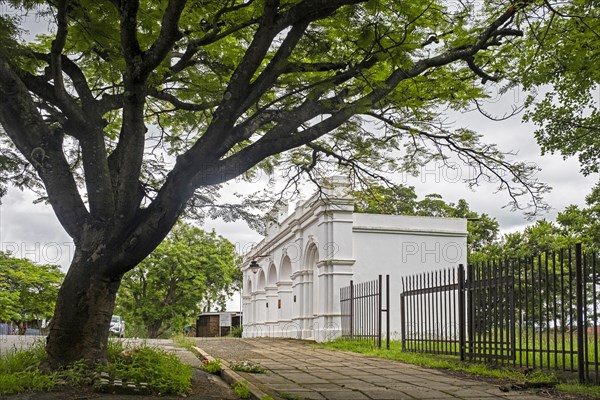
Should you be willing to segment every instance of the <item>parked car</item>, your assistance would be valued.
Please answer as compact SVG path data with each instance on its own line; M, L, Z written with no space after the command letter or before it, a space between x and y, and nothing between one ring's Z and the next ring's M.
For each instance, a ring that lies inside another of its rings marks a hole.
M115 315L113 315L111 319L111 325L110 323L109 333L112 334L116 335L120 337L124 337L125 329L125 324L121 316Z

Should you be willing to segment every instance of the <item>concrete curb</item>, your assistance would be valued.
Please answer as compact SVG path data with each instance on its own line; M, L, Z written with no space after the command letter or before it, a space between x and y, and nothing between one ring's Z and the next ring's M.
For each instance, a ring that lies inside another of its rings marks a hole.
M229 364L223 360L219 360L221 364L221 378L231 385L235 382L246 382L247 385L250 391L250 398L253 400L260 400L264 398L272 398L252 383L245 379L235 371L231 370ZM216 359L202 349L196 346L192 346L192 348L208 361L215 361Z

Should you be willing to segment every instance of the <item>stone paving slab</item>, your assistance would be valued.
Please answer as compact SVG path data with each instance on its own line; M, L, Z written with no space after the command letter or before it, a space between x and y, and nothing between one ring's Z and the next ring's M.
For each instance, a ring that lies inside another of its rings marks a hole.
M269 374L258 374L240 373L241 376L274 398L329 400L392 400L401 399L454 400L458 399L469 400L516 399L539 400L546 398L525 392L501 392L497 385L479 381L456 377L439 370L427 369L391 360L381 359L345 352L339 352L316 348L304 341L285 339L234 339L216 338L212 340L203 338L197 342L199 347L212 356L230 362L249 360L257 361L269 370Z

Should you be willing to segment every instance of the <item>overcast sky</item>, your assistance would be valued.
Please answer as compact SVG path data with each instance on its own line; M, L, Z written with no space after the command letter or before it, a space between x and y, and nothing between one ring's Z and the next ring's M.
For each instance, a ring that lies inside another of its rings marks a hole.
M501 150L518 152L516 159L533 163L541 167L538 178L554 188L544 198L554 209L538 218L554 219L557 213L570 204L583 205L585 196L599 179L598 175L584 177L579 171L577 159L563 160L560 155L541 155L540 150L533 136L534 126L522 123L519 116L500 122L493 122L476 112L448 115L459 126L470 128L484 135L484 141L497 144ZM43 204L33 205L34 195L11 188L0 206L0 249L12 251L16 256L29 258L38 262L61 264L65 270L68 265L73 249L71 240L59 224L50 207ZM420 197L430 193L440 193L446 202L455 202L462 198L466 199L473 210L491 215L499 220L502 232L520 230L529 223L520 211L511 212L508 208L501 208L511 200L505 192L495 193L495 186L490 184L480 186L473 191L455 179L457 172L430 165L423 168L422 173L418 177L400 176L398 182L414 186ZM249 243L257 242L262 238L243 223L224 223L220 221L206 221L205 229L213 228L241 248ZM510 109L510 105L523 100L522 94L516 89L496 102L489 102L485 108L498 116ZM228 191L246 191L249 187L233 183ZM38 25L31 25L35 31L43 31L46 27L43 22ZM468 168L461 168L459 174L468 174Z

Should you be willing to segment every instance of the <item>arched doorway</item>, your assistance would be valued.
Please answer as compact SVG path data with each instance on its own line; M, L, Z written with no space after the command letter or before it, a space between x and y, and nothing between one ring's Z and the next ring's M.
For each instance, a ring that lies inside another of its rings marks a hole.
M293 312L293 304L292 273L292 266L289 256L285 255L281 263L279 275L279 279L277 283L278 301L278 319L281 324L282 336L297 338L299 331L298 326L292 322Z

